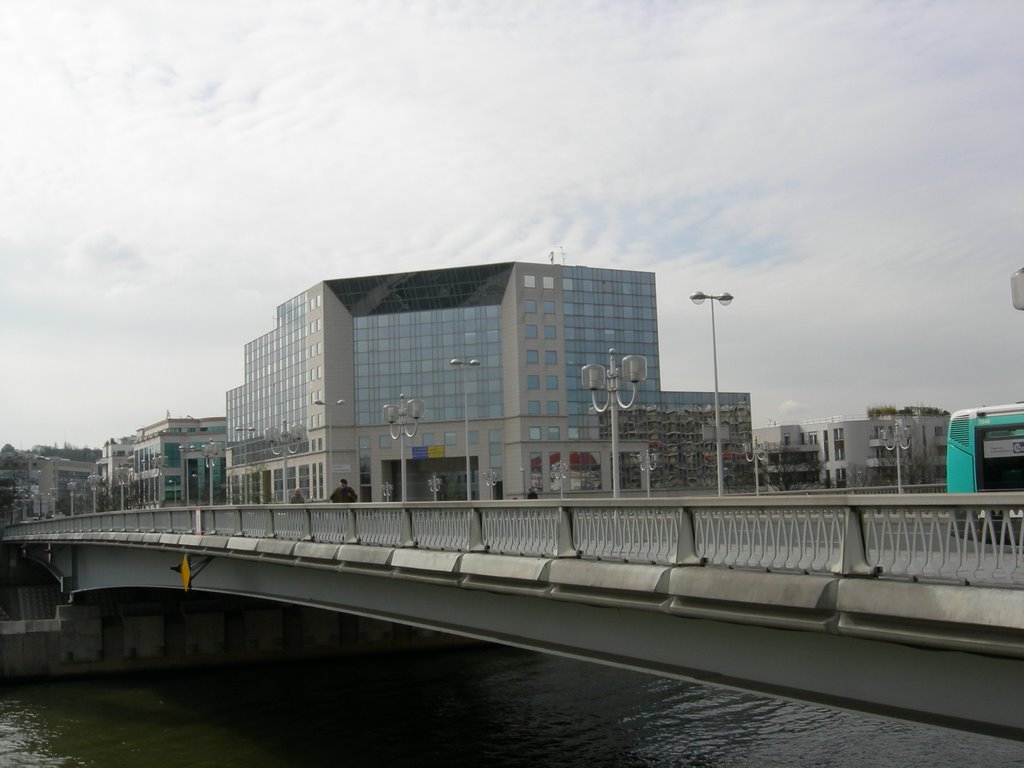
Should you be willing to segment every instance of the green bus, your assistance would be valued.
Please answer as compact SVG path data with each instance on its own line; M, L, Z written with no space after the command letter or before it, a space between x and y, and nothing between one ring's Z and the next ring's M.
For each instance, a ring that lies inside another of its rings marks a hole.
M955 412L950 418L947 441L947 493L964 493L1024 491L1024 402L1013 404L970 408Z

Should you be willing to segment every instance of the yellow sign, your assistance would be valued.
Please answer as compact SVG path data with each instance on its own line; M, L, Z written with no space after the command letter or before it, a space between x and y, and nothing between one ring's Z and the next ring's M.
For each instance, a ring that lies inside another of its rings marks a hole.
M191 584L191 571L189 561L187 555L183 555L182 560L180 564L171 568L173 570L180 573L183 588L186 592L190 590Z
M441 445L432 445L428 447L428 458L444 458L446 454L445 453L445 446Z

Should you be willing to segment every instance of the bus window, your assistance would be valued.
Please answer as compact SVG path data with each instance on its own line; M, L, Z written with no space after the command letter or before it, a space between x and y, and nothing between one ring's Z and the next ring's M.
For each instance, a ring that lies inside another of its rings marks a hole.
M997 428L978 431L983 450L979 470L978 491L999 491L1024 490L1024 428Z

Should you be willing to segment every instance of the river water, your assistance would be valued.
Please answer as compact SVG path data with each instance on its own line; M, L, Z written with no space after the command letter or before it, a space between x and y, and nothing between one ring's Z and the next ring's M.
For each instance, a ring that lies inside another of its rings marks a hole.
M453 652L355 658L322 662L0 687L0 766L220 768L452 766L594 768L687 766L705 768L796 766L839 768L869 766L949 768L1024 766L1024 744L728 691L522 651L484 648Z

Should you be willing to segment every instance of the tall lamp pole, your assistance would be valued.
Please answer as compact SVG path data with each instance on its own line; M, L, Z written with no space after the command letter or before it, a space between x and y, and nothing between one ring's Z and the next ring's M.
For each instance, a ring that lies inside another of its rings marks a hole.
M333 456L331 448L331 436L332 428L329 405L323 399L316 399L313 404L325 407L325 422L327 437L327 448L325 497L329 496L333 488L332 468L333 466ZM338 399L335 404L340 406L347 402L343 399Z
M709 294L699 291L689 297L695 304L700 305L706 300L711 299L712 340L713 344L714 391L715 426L717 457L717 474L718 496L724 495L724 484L722 440L720 417L716 335L714 309L714 305L717 300L722 306L727 306L732 302L734 297L728 292L716 295Z
M411 438L416 434L418 423L423 414L423 401L415 398L406 401L404 393L400 395L400 405L385 404L383 408L384 419L389 425L391 439L400 439L401 485L402 499L403 503L408 501L407 488L406 455L404 444L406 437Z
M301 425L295 424L289 429L284 421L281 429L270 427L265 430L265 436L269 443L274 456L283 456L282 502L288 502L287 488L288 484L287 462L288 455L297 453L301 442L306 439L306 429Z
M752 443L745 446L746 450L745 456L748 462L754 462L755 495L759 495L759 485L760 463L767 459L767 451L761 446L761 442L757 436L752 436Z
M634 403L637 391L637 384L647 379L647 358L639 355L628 355L621 359L621 370L616 367L615 350L609 349L609 364L608 368L598 364L590 364L582 366L582 383L584 388L591 391L593 408L599 414L610 408L611 412L612 469L613 497L618 498L620 493L618 442L618 409L628 410ZM629 381L632 389L629 401L623 401L620 391L620 381L623 377ZM596 392L600 390L605 390L606 396L604 405L598 405Z
M891 428L880 427L881 437L884 446L887 450L896 452L897 481L898 495L903 493L901 466L902 462L901 452L910 449L911 435L910 430L904 425L901 419L897 419Z
M209 476L209 492L210 506L214 506L214 469L217 459L223 455L223 445L219 443L215 443L212 440L203 446L202 451Z
M235 427L235 433L248 433L244 443L245 447L243 454L244 480L243 490L244 494L244 503L250 503L251 499L249 486L250 478L249 464L250 446L250 441L256 430L254 427Z
M481 364L479 360L471 358L468 362L458 358L453 358L450 362L451 366L460 368L462 375L462 386L463 398L464 432L466 459L466 501L472 501L472 486L471 463L469 439L468 389L467 387L466 370L467 366L477 367Z

